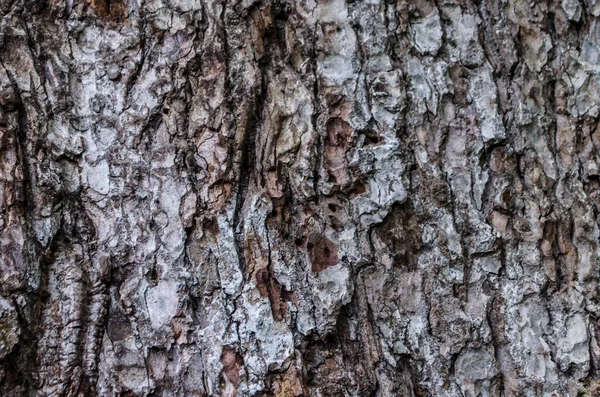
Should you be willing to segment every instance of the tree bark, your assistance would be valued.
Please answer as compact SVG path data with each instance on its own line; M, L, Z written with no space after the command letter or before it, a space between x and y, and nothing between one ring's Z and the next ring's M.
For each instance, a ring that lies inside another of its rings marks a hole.
M0 395L5 396L465 396L592 396L600 394L599 299L600 101L600 2L593 0L361 0L0 0Z

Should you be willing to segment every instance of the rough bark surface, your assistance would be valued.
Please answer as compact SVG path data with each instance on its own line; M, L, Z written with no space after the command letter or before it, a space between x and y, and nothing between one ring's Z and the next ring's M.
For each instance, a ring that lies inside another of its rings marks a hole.
M0 396L19 396L582 396L598 395L599 345L600 65L600 2L593 0L319 0L0 0Z

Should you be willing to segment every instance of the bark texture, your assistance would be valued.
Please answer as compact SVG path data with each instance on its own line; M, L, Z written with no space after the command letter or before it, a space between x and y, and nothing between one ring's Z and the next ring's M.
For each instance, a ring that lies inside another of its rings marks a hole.
M598 396L599 347L600 63L600 3L596 0L224 0L0 0L0 396L37 396L464 396Z

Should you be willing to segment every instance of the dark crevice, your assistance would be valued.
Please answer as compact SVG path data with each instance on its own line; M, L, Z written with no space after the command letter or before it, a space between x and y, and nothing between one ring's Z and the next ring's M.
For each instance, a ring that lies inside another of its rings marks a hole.
M147 47L146 38L146 22L145 15L140 15L140 60L135 69L131 75L126 82L125 87L124 97L129 105L131 105L131 93L140 76L150 50L145 47Z

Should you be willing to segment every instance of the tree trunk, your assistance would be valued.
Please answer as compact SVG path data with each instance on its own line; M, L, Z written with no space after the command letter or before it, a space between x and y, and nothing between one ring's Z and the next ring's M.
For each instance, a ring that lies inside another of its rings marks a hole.
M600 392L599 220L600 191L600 2L593 0L359 0L0 0L0 396L483 396L593 396Z

